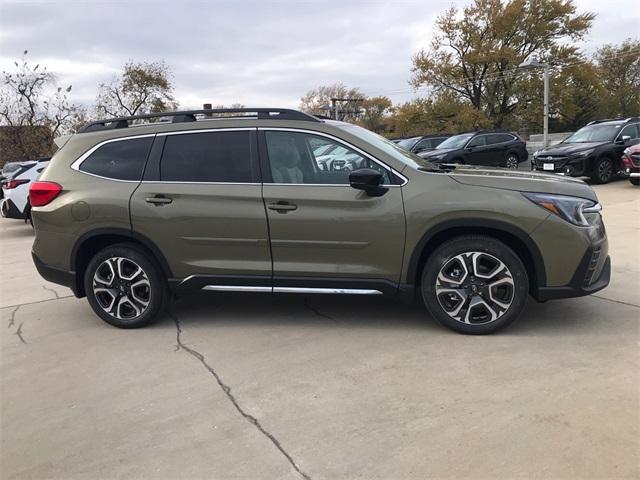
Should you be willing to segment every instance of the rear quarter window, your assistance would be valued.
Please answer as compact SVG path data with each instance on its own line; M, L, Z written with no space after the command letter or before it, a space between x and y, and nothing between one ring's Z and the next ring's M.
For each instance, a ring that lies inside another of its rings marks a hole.
M151 145L153 141L153 137L146 137L113 141L105 144L99 147L84 160L79 167L80 171L95 175L112 179L137 181L141 179L145 164Z

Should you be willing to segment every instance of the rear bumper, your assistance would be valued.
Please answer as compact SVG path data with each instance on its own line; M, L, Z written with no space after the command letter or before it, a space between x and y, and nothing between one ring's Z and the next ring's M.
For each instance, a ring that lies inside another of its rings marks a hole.
M32 252L32 257L35 265L38 272L44 279L53 283L67 287L71 289L76 297L80 297L81 296L77 288L76 273L71 271L64 270L49 266L42 262L36 254Z

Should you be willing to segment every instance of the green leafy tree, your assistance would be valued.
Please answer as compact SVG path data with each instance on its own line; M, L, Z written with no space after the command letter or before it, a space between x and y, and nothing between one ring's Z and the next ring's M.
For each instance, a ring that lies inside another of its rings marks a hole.
M178 105L173 94L174 88L171 79L171 72L168 66L163 62L136 62L130 61L124 65L122 75L105 84L100 84L96 102L96 114L101 117L108 116L113 117L138 115L142 114L175 110Z
M413 75L412 82L415 87L427 87L436 93L448 92L483 113L496 126L503 126L518 107L516 88L521 73L517 69L518 65L532 54L537 54L542 61L552 58L559 63L570 63L578 58L579 50L575 43L580 40L588 33L594 18L592 13L577 14L573 0L476 0L469 6L464 8L461 13L455 8L451 8L436 20L436 32L430 47L419 52L413 58Z
M374 97L368 98L361 103L362 112L359 122L362 126L372 131L379 133L385 130L386 126L386 119L392 104L391 100L385 96Z
M619 45L606 45L598 50L595 56L595 61L602 87L600 97L604 114L608 117L627 117L640 115L640 40L628 39Z

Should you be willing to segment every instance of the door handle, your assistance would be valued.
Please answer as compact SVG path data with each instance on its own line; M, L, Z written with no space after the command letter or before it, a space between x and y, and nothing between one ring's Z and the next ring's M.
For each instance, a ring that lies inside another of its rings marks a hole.
M285 213L289 211L293 211L297 209L297 205L286 202L279 202L275 203L272 203L267 205L268 209L277 211L279 213Z
M173 199L162 196L156 196L154 197L148 197L144 200L148 203L154 204L157 205L163 205L172 203Z

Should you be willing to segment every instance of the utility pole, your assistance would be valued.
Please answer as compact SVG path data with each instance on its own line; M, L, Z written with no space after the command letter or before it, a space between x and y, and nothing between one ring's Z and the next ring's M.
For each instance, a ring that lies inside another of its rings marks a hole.
M335 120L339 120L339 115L338 102L362 102L365 100L362 98L331 98L331 107L334 113L334 118Z
M543 142L545 149L548 145L548 128L549 106L549 73L550 75L549 63L543 63L539 62L536 56L531 56L520 64L518 68L530 69L543 68L544 96L544 108L543 131Z

